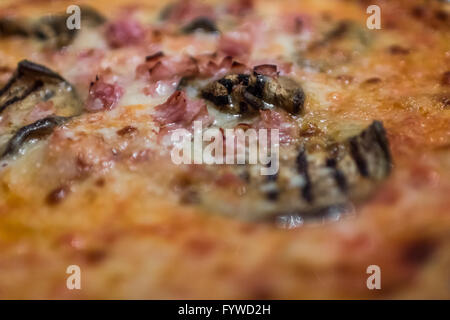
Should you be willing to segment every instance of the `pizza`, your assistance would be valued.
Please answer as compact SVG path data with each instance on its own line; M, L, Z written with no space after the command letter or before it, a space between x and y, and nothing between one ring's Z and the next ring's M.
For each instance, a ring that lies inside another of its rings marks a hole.
M450 7L447 1L242 0L222 1L84 1L18 0L1 2L0 15L0 298L7 299L354 299L450 298ZM71 287L68 281L74 265L79 272L79 286ZM377 271L375 286L371 269Z

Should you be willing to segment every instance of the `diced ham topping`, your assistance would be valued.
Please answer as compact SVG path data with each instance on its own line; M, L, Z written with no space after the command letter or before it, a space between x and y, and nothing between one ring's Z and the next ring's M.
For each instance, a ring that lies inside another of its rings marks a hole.
M231 31L233 32L228 32L222 35L221 39L219 41L219 45L218 50L222 53L234 57L242 57L246 58L250 55L252 48L252 40L251 36L249 32L241 31Z
M105 82L101 79L97 78L95 82L92 82L89 91L89 95L87 101L85 105L85 109L90 112L95 112L105 110L110 110L114 108L118 101L122 96L124 92L123 88L116 84L110 84Z
M272 64L263 64L261 65L255 66L253 69L254 72L258 74L273 77L277 77L279 73L277 70L277 66Z
M260 110L260 117L259 121L254 124L255 128L260 129L264 128L269 130L272 129L278 129L279 133L280 143L285 144L290 143L297 134L296 129L297 128L294 124L292 118L285 111L281 110L277 111L273 110Z
M203 125L207 125L211 123L212 119L209 115L204 101L200 100L192 100L187 97L184 91L176 91L170 96L166 102L155 107L155 120L162 126L170 126L173 128L189 127L195 119L203 121Z
M254 6L254 1L252 0L233 0L227 7L227 12L233 15L242 16L251 12Z
M234 60L231 56L226 56L221 59L219 55L216 54L212 55L202 55L195 57L199 71L197 76L201 77L210 78L217 78L223 76L227 73L231 71L237 73L243 73L250 70L245 65L239 62Z
M254 61L253 64L252 64L255 72L270 76L279 75L283 75L281 76L287 75L292 72L292 63L278 60L276 59L261 59L263 60ZM276 72L272 72L274 71L274 67L276 67ZM256 68L259 70L255 70Z
M161 80L169 80L183 77L184 76L193 76L198 74L197 62L193 58L186 56L179 58L165 56L161 53L157 53L146 58L146 62L138 66L136 70L137 77L142 77L146 78L152 82L155 82Z
M158 52L147 57L146 62L138 66L136 70L136 77L149 80L149 85L144 90L145 94L153 96L158 95L158 88L167 87L176 87L182 77L218 78L231 71L237 73L243 73L250 70L247 66L235 60L230 56L225 56L214 54L206 54L193 57L185 55L180 57L171 57L165 56L162 52Z
M105 35L108 43L112 48L117 48L124 47L141 43L144 40L146 32L142 25L138 22L132 19L127 19L125 20L119 20L111 23L107 26Z

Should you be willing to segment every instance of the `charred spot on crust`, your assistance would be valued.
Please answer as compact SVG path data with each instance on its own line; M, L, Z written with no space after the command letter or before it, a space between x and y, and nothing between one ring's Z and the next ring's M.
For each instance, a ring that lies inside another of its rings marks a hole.
M81 251L81 254L88 264L92 264L93 265L98 264L102 262L107 258L108 254L107 250L101 249L88 249L90 250L85 250Z
M130 136L135 134L138 130L136 127L130 126L125 126L125 127L121 129L116 132L119 136Z
M381 82L382 80L380 78L376 77L371 77L373 78L369 78L364 81L363 84L377 84Z
M53 190L47 195L46 199L46 203L50 205L54 205L58 204L65 199L70 192L70 188L68 186L64 185Z
M215 33L219 32L219 30L216 25L214 21L207 17L198 17L193 20L183 27L182 28L182 32L187 34L192 33L198 30L209 33Z
M437 243L432 239L419 239L408 244L404 247L402 255L402 259L407 265L414 266L419 266L427 262L427 261L432 255L435 251L437 247Z
M406 55L410 53L410 50L406 48L402 47L398 45L393 45L389 47L389 52L394 55Z
M450 71L448 71L446 72L442 75L441 81L441 84L445 86L450 86Z

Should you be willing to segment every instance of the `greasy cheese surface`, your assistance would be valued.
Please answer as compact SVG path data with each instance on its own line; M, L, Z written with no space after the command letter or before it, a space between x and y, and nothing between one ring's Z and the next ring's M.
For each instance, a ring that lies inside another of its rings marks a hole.
M382 8L382 30L364 29L367 4L363 1L256 1L255 14L262 17L261 41L251 58L255 61L275 58L294 62L292 76L301 82L307 96L304 119L325 131L344 136L375 119L382 120L387 131L394 160L393 173L372 198L339 221L305 225L288 231L268 222L251 223L222 217L176 201L176 191L168 182L177 169L165 162L158 161L159 152L155 136L158 130L152 119L152 107L165 101L170 93L153 98L142 93L143 83L135 79L134 71L149 52L125 48L109 51L99 30L83 31L67 50L57 54L47 54L34 42L21 39L0 39L0 81L3 85L19 61L24 58L46 65L62 75L86 95L92 69L109 70L127 91L113 111L87 113L59 128L48 139L33 142L15 159L2 163L0 174L0 298L450 298L450 85L443 80L444 73L450 70L449 8L437 2L429 10L445 10L447 25L432 20L433 12L426 11L424 19L413 14L422 1L376 1ZM314 29L299 39L280 30L280 17L295 12L317 20L329 15L335 21L350 19L359 23L372 40L369 47L353 56L351 62L340 64L340 56L333 56L338 62L328 70L326 64L336 62L325 53L325 66L320 57L306 54L304 59L316 62L325 70L318 70L295 58L303 43L314 40ZM214 51L218 40L216 36L197 34L187 37L163 37L162 50L166 53L186 52L194 55ZM72 2L39 0L6 2L0 13L27 16L63 11ZM134 4L132 0L112 1L84 1L112 19ZM139 20L147 23L154 22L163 5L159 0L136 4ZM82 269L82 290L67 290L66 285L66 268L74 263ZM382 290L367 290L366 267L377 264L382 270ZM47 202L49 193L67 182L71 191L64 200L55 205ZM104 51L104 57L93 62L79 59L78 53L92 48ZM76 157L81 154L91 165L89 174L81 176L74 169ZM118 136L117 131L131 124L139 130L137 136ZM408 54L395 52L395 46L408 49Z

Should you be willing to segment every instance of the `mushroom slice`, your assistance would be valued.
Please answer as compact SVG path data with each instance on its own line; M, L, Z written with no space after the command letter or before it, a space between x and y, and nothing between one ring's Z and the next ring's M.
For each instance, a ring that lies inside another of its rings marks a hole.
M22 145L28 140L32 138L40 138L51 133L55 127L64 123L68 119L65 117L52 116L50 117L44 118L23 127L18 130L9 141L6 146L6 147L1 156L1 158L17 153Z
M217 213L246 220L261 220L292 215L303 219L318 219L331 212L335 214L337 209L343 210L370 197L390 174L392 162L385 131L381 122L375 121L358 134L338 142L331 137L319 136L304 140L295 145L280 147L278 160L278 171L270 175L261 175L262 164L228 165L208 166L210 175L205 174L206 178L191 176L187 191L196 195L197 204ZM219 180L224 177L233 185L211 185L203 179Z
M231 74L210 83L202 89L201 94L203 98L212 102L222 111L235 114L243 114L253 110L265 109L275 107L281 108L294 115L300 114L303 110L305 99L305 95L301 86L294 80L288 77L282 76L273 77L256 73L252 75L240 74Z
M220 32L215 22L211 19L207 17L198 17L193 20L181 28L182 33L188 34L193 33L196 31L200 30L206 33L216 33Z
M79 30L77 29L69 29L67 26L68 15L64 14L57 14L44 16L37 19L18 18L6 17L0 18L0 35L4 37L13 36L18 36L27 37L44 42L45 46L59 48L69 45L73 40ZM104 23L106 19L96 11L90 7L82 6L80 8L81 12L80 21L82 27L95 27Z
M0 148L2 156L10 155L17 150L17 145L28 139L17 138L21 136L28 136L32 131L39 130L45 127L50 128L50 123L62 123L63 119L67 119L73 116L78 115L82 112L82 103L78 96L74 87L58 74L44 66L25 60L19 62L15 72L4 88L0 89L0 115L1 119L0 132ZM46 125L38 122L41 118L57 117L58 121L54 120L45 122ZM10 139L15 139L13 144L9 144ZM26 127L35 123L35 126Z

